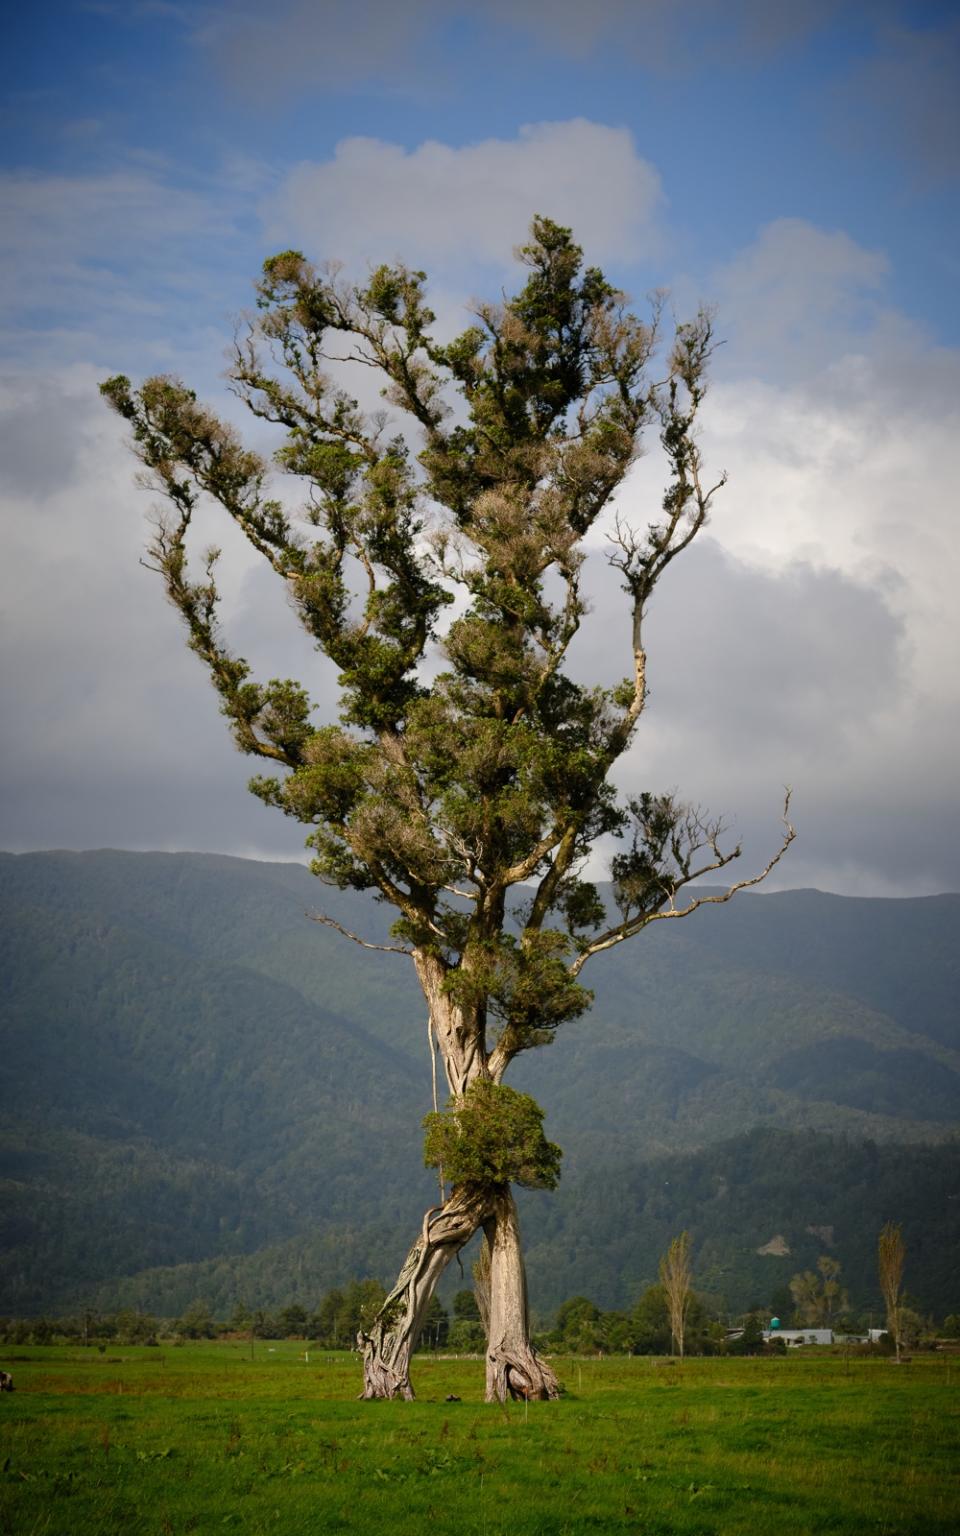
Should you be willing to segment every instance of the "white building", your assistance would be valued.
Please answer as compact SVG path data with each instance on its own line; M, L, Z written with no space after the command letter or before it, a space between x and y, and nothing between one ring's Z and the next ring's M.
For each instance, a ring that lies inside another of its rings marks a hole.
M809 1345L830 1345L834 1343L834 1334L831 1328L810 1328L788 1329L780 1328L763 1330L763 1338L765 1342L778 1339L783 1339L788 1348Z

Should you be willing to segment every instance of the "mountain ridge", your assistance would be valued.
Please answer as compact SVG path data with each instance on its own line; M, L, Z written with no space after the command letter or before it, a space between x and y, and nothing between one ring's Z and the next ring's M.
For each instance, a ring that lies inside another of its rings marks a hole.
M303 865L208 854L49 852L0 855L0 1085L6 1112L0 1135L0 1310L67 1304L148 1270L249 1259L271 1245L303 1240L305 1233L359 1255L359 1231L374 1256L376 1231L392 1232L398 1261L436 1187L421 1165L419 1119L432 1106L424 1004L407 960L362 951L305 916L321 902L346 925L380 942L393 913L363 896L321 888ZM758 1129L947 1148L960 1118L960 1026L956 1006L960 897L870 898L775 892L703 910L682 924L663 924L587 968L596 1003L548 1048L518 1059L510 1081L544 1103L548 1132L565 1147L565 1188L664 1156L692 1155ZM574 1209L563 1191L555 1209Z

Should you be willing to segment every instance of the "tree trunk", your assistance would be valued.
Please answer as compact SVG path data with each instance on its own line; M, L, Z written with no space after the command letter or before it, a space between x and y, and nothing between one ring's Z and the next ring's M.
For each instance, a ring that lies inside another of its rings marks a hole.
M487 1350L486 1401L504 1402L509 1398L523 1400L550 1400L559 1397L559 1385L553 1372L537 1354L530 1342L525 1268L522 1256L517 1208L509 1187L496 1193L492 1212L483 1224L490 1251L490 1309Z
M491 1204L488 1194L474 1190L455 1189L446 1203L425 1213L421 1234L409 1252L396 1283L377 1315L369 1333L358 1333L358 1345L363 1351L364 1399L401 1397L408 1400L415 1397L409 1376L410 1361L434 1288L443 1270L489 1216Z
M487 1401L555 1399L560 1391L553 1372L540 1360L530 1343L526 1283L516 1206L508 1186L484 1189L455 1188L448 1201L426 1213L421 1234L409 1253L397 1281L369 1331L357 1336L364 1355L364 1398L414 1398L409 1373L410 1359L436 1284L445 1267L482 1225L489 1250L489 1318L483 1318L487 1329ZM429 1009L432 1039L436 1040L452 1099L460 1100L473 1081L490 1075L481 1016L454 1003L445 988L446 972L433 953L418 948L413 957Z

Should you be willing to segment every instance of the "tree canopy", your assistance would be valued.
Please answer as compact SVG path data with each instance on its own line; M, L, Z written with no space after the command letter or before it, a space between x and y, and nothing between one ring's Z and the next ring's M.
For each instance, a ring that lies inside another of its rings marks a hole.
M719 850L719 828L663 791L618 798L608 776L632 738L647 695L642 620L659 575L702 529L718 485L706 486L694 429L714 339L708 312L678 326L661 359L661 309L642 322L596 268L585 267L570 231L539 217L519 254L529 277L515 298L478 306L474 324L447 345L433 340L423 272L382 265L359 287L289 251L267 260L257 291L260 315L236 344L229 380L251 411L285 433L274 460L306 500L295 512L269 486L268 464L178 381L162 375L134 390L122 375L101 386L106 398L132 426L136 450L167 504L152 542L152 557L188 627L190 646L208 666L238 746L275 769L250 785L262 799L308 825L316 874L339 885L373 889L397 906L397 938L434 959L437 982L462 1003L487 1010L497 1033L489 1069L497 1079L515 1053L543 1042L590 1001L576 979L587 958L669 912L679 887L737 857ZM342 723L316 723L308 690L292 679L257 683L220 633L214 549L196 578L188 568L187 537L200 498L217 500L286 585L304 628L340 671ZM637 456L643 429L654 423L671 471L659 515L639 534L619 524L613 552L633 613L632 671L617 688L584 687L561 669L586 608L580 589L583 541ZM620 916L612 922L580 868L597 837L620 840L612 867ZM380 371L389 410L366 415L330 371L344 358ZM506 895L519 885L523 900L518 933L504 931ZM420 432L419 455L398 428L397 413ZM443 668L429 683L424 665L438 657Z

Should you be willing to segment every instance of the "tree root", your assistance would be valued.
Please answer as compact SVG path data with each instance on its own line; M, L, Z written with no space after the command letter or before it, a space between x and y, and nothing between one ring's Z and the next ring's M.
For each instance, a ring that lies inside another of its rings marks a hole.
M559 1384L552 1370L539 1356L532 1345L522 1345L509 1349L502 1340L498 1346L488 1349L486 1401L505 1403L508 1398L515 1401L539 1401L556 1400L560 1394Z

